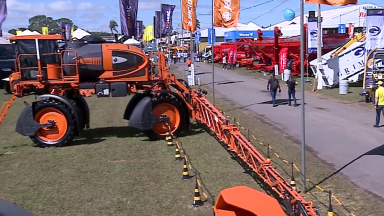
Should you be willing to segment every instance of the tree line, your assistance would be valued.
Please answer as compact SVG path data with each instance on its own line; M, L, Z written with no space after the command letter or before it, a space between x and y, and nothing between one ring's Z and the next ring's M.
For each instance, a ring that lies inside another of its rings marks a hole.
M40 33L42 33L42 27L48 27L48 30L49 34L60 34L61 32L61 23L64 22L68 23L74 26L75 31L78 27L79 28L72 20L68 18L64 18L54 19L52 17L48 17L44 15L36 15L28 20L29 25L26 27L20 27L16 29L11 29L7 32L14 35L16 35L16 31L21 30L19 31L24 31L28 29L32 31L36 31ZM107 36L111 34L107 32L91 32L84 29L86 31L92 34L103 36Z
M44 15L36 15L28 20L29 24L27 27L20 27L16 29L11 29L7 32L14 35L16 35L16 31L21 30L19 31L24 31L28 29L32 31L36 31L40 33L42 33L42 27L48 27L48 30L49 34L60 34L61 32L61 23L64 22L69 23L73 26L75 31L78 27L72 20L68 18L64 18L54 19L52 17L48 17ZM106 32L93 32L87 31L86 29L82 29L92 34L102 36L107 36L112 35L116 33L120 33L117 31L118 23L114 20L110 20L108 27L110 29L110 33ZM197 29L200 29L200 21L196 19L196 25ZM173 31L171 35L173 35L177 34L177 32Z

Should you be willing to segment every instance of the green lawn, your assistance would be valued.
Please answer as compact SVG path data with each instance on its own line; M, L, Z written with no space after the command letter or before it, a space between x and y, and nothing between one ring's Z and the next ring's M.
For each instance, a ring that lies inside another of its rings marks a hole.
M226 113L229 120L238 122L242 132L247 137L249 128L250 138L255 147L266 156L267 154L267 149L266 145L270 144L272 150L270 153L274 166L287 181L290 181L291 173L291 164L287 164L283 159L289 162L294 162L301 169L301 155L300 142L291 137L268 122L264 121L262 117L258 116L253 112L244 107L239 106L224 96L216 92L216 106ZM380 199L353 184L344 175L335 175L320 186L326 190L331 190L338 199L350 210L357 216L375 216L382 215L382 211L384 204ZM316 156L318 155L308 147L306 156L307 176L311 182L317 182L331 174L335 171L331 165ZM308 193L303 195L307 201L313 201L314 206L319 207L321 215L327 215L328 205L328 193L316 189ZM333 199L333 205L336 215L350 215L343 207L339 205ZM298 188L301 189L301 178L300 173L295 170L294 173ZM212 97L210 89L206 88L208 92L207 98L212 101ZM311 188L312 184L308 182L306 186ZM273 153L277 153L280 157L280 159L276 157ZM177 75L183 75L179 72L176 72ZM259 144L260 141L264 146ZM257 137L256 141L253 137ZM257 181L257 177L253 175Z
M0 195L39 216L64 216L75 215L79 216L102 215L124 216L185 215L212 215L212 205L207 203L202 207L196 209L192 207L195 183L193 179L186 181L182 180L183 162L174 162L175 148L167 146L165 141L159 141L151 142L138 131L127 127L127 121L122 119L124 110L130 98L87 98L91 111L91 129L85 131L82 137L75 140L72 146L57 148L35 148L31 140L16 133L15 126L17 118L24 106L23 100L32 101L33 97L16 100L0 130L0 183L2 187ZM180 138L184 148L188 153L194 167L198 170L207 189L215 198L222 189L238 185L245 185L260 189L253 179L241 169L238 164L216 140L202 129L194 126L189 136ZM1 93L0 98L1 103L10 97Z

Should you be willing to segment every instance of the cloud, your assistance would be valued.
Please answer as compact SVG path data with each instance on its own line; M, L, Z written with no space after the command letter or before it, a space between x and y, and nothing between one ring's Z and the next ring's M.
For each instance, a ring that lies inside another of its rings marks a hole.
M90 2L64 1L53 1L49 3L37 2L32 2L29 0L7 0L8 15L3 25L4 30L21 27L28 27L28 19L34 16L38 15L42 15L51 16L55 19L59 18L64 17L72 19L77 24L77 17L81 17L85 19L94 19L97 17L104 17L103 11L107 9L107 6L103 4L94 4Z
M140 10L160 10L161 8L160 3L155 1L139 1L138 8Z

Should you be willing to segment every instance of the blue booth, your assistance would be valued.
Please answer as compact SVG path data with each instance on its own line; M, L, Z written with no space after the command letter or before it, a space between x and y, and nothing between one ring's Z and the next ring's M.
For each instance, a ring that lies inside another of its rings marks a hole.
M224 41L227 42L235 42L240 39L245 38L249 38L253 40L253 39L258 37L257 30L252 31L250 30L241 31L239 30L235 30L233 31L225 32L224 37ZM274 34L274 31L272 30L263 30L263 37L264 39L273 38Z

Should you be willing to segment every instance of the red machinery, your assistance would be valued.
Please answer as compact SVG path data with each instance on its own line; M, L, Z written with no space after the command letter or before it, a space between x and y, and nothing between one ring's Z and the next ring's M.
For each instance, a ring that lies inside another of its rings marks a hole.
M221 51L220 54L216 54L215 58L217 62L221 61L222 55L225 54L229 56L229 52L237 53L234 63L238 66L246 66L247 68L262 71L270 71L274 70L274 65L279 65L279 72L282 73L287 67L289 61L291 65L291 74L296 75L300 74L300 36L297 36L285 38L280 38L282 35L281 30L277 27L274 28L274 38L270 39L263 39L263 35L260 29L258 31L258 40L254 41L250 39L241 39L237 42L231 43L224 43L219 46L222 48L216 48ZM323 34L323 47L322 52L326 53L344 45L349 39L348 34ZM305 59L304 65L308 66L309 62L316 58L316 54L310 54L308 57L308 63ZM259 64L254 65L254 59L260 60ZM306 47L304 47L306 56ZM306 33L306 24L305 26L305 31ZM306 39L306 34L304 36Z
M218 138L224 144L253 170L265 184L269 185L273 192L279 197L289 215L308 216L316 216L317 214L311 203L306 201L277 171L272 165L272 161L260 154L252 144L243 136L238 128L222 115L220 111L206 99L205 92L192 89L182 80L176 79L175 75L170 75L166 66L164 53L158 52L150 52L148 58L139 48L123 44L95 43L88 41L66 41L62 43L60 35L35 35L31 36L17 36L10 38L16 50L16 71L9 76L11 88L13 94L10 100L6 102L0 110L0 123L2 122L13 101L26 95L37 94L36 101L28 103L20 115L16 125L16 130L20 135L29 136L38 146L61 146L69 144L75 136L80 134L85 128L89 128L90 117L88 105L84 97L89 97L95 95L99 97L125 97L130 94L134 94L127 106L123 118L129 120L129 126L140 129L151 138L164 138L169 130L175 136L188 129L191 120L198 121L210 129ZM251 208L249 214L241 213L236 215L258 215L259 210L273 214L278 211L273 208L273 203L268 200L269 204ZM260 195L250 192L245 192L244 188L237 188L230 191L254 201L263 199ZM232 202L232 207L239 210L244 209L245 203ZM106 110L106 115L114 110Z

